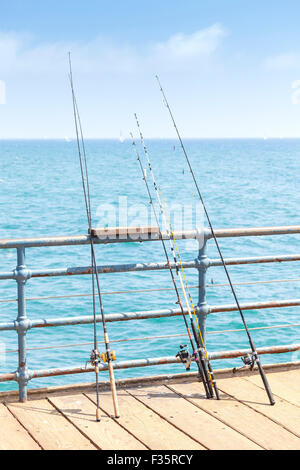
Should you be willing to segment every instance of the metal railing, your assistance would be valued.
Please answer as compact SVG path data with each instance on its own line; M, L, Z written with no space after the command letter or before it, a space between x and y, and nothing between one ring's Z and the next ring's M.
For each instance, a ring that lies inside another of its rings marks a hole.
M26 284L30 279L37 278L64 276L91 275L91 267L63 267L54 269L30 270L26 265L25 254L27 249L34 247L50 247L87 245L90 243L90 235L72 236L45 238L10 239L0 240L0 249L17 249L17 268L10 272L0 272L0 280L15 280L17 284L17 295L18 313L16 321L0 322L0 331L16 331L18 338L18 371L0 375L0 382L17 381L19 386L19 395L20 401L27 401L27 386L29 381L36 378L93 372L93 368L83 367L41 370L29 370L27 363L27 355L26 338L29 330L36 328L45 328L89 324L93 323L93 315L49 319L45 318L32 320L27 316L26 307ZM206 281L207 271L210 267L223 266L219 259L209 259L207 255L207 243L212 237L210 231L204 230L201 234L201 242L196 260L183 262L183 266L188 269L193 268L198 270L198 298L197 313L204 338L206 333L206 319L209 314L215 312L228 312L238 310L235 304L216 305L208 305L206 298ZM220 229L215 231L217 238L255 236L268 236L292 234L300 234L300 226L281 227L248 228L234 229ZM178 316L182 313L180 309L170 309L107 314L106 318L107 322L114 322ZM110 265L98 266L99 274L145 271L165 270L169 268L166 263L135 263L137 264ZM239 265L263 263L276 263L300 261L300 254L284 255L257 257L226 259L227 265ZM123 369L175 363L179 361L174 357L161 357L155 358L123 361L114 363L114 369ZM247 303L240 305L245 310L299 306L300 299L290 299L286 300ZM296 351L300 349L300 344L291 344L271 347L265 347L257 349L260 354L275 354ZM211 360L241 357L250 351L247 350L226 351L210 353ZM126 243L134 241L130 236L121 239L117 237L103 240L95 238L94 244ZM199 230L175 232L175 239L199 239ZM156 241L160 239L158 234L148 239L141 235L134 238L136 242ZM99 370L107 370L107 366L103 364ZM167 233L162 233L163 238L168 239ZM102 323L100 314L96 321Z

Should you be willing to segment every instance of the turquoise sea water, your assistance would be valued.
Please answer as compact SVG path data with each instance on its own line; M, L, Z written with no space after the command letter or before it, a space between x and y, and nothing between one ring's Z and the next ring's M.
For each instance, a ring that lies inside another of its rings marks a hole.
M300 224L299 213L300 140L187 140L186 145L215 228L290 225ZM86 234L87 227L75 141L0 141L0 173L1 209L0 238L33 237ZM109 212L100 219L98 205L109 204L118 210L119 198L127 197L130 224L140 218L147 222L142 210L147 204L147 195L137 162L130 142L108 141L87 141L92 203L96 224L113 225L113 219ZM166 202L196 207L197 197L184 158L176 141L166 140L153 140L148 143L154 169ZM224 239L220 241L225 257L237 257L300 253L300 236L282 236ZM30 269L87 266L90 262L90 249L86 246L28 249L26 262ZM104 295L105 313L125 312L175 307L175 293L171 290L157 292ZM125 322L108 325L111 340L184 333L182 317ZM152 243L97 246L98 264L164 261L161 243ZM87 315L92 313L92 304L90 296L63 299L31 300L27 303L28 318L35 319ZM70 276L29 280L27 287L27 297L32 298L91 293L91 276ZM89 357L91 345L84 345L67 348L28 351L28 365L30 369L83 366ZM102 292L171 287L169 272L149 272L101 275ZM92 325L68 327L37 329L28 332L28 348L92 342ZM175 355L184 339L171 338L118 343L114 344L119 360ZM229 268L234 282L261 281L300 278L299 262L233 267ZM240 302L274 300L299 298L298 289L300 280L293 282L244 285L236 287ZM250 327L296 324L300 321L298 307L250 311L246 315ZM253 337L258 347L293 343L299 341L299 328L291 328L253 331ZM208 351L224 350L249 347L245 332L229 332L207 336ZM16 298L16 281L0 281L0 322L16 320L17 303L1 301ZM8 352L17 348L16 332L0 333L0 349L7 354L0 354L0 373L14 371L17 367L17 354ZM210 314L207 325L208 331L240 329L242 325L237 312ZM117 378L183 371L181 364L167 366L116 371ZM94 380L92 374L33 380L29 387L56 385ZM208 303L212 305L234 303L228 287L209 286L207 290ZM1 271L12 271L16 265L16 250L0 250ZM179 246L183 260L193 260L197 255L197 242L180 241ZM222 268L209 269L208 281L218 285L226 282ZM296 353L263 357L263 363L296 360L300 357ZM215 368L239 365L240 359L214 362ZM197 272L188 270L189 285L197 286ZM213 258L218 256L211 240L207 254ZM15 388L15 384L0 384L0 390ZM193 220L188 215L186 228L193 228ZM192 289L195 302L197 302L197 289ZM98 331L100 341L103 335L99 324Z

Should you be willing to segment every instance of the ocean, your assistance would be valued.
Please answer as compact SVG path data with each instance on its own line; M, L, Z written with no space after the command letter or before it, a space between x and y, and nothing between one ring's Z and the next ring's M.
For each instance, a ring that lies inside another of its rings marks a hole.
M210 215L215 228L229 228L292 225L300 224L299 209L300 140L227 139L223 140L186 140L186 146ZM37 237L87 234L87 224L75 141L7 141L0 142L0 173L1 209L0 238ZM88 140L86 144L90 179L91 197L94 225L111 226L127 219L129 224L149 223L150 208L145 187L131 143L127 140ZM168 207L172 209L174 228L191 228L202 222L197 195L180 146L176 140L148 140L147 144L158 183ZM168 271L100 275L105 313L127 312L175 307L176 299ZM186 337L153 338L159 336L186 334L182 317L109 323L109 333L118 361L176 355L180 345L188 343ZM62 368L84 366L90 355L93 329L92 325L36 329L27 332L28 369ZM90 296L74 297L91 293L91 276L68 276L28 280L26 298L51 297L46 299L27 300L27 314L30 319L79 316L92 314L92 300ZM300 274L299 262L230 266L233 283L238 283L236 290L240 302L294 299L299 297ZM243 257L300 253L300 235L219 239L225 257ZM210 314L207 320L207 349L211 352L249 347L247 337L242 327L238 312ZM160 242L132 243L96 246L97 264L108 264L165 261ZM29 269L88 266L90 262L90 250L88 246L27 249L26 262ZM299 324L299 308L295 307L246 311L246 318L250 328ZM288 328L260 329L252 332L257 347L299 343L299 327ZM207 302L211 305L234 303L222 268L211 268L208 272ZM0 373L16 371L17 366L17 345L16 332L0 332ZM0 281L0 322L15 320L17 316L16 281ZM116 371L116 378L122 378L184 371L183 364ZM34 380L28 385L32 388L93 381L93 373ZM16 266L16 250L0 250L1 272L12 271ZM178 241L183 260L194 260L197 256L197 241ZM299 353L261 356L263 363L299 360ZM214 368L241 366L241 359L214 361ZM198 286L197 271L191 268L187 273L190 286ZM212 240L208 242L208 257L218 257ZM15 383L1 383L0 391L17 388ZM197 289L191 289L193 300L197 304ZM99 341L103 340L101 324L98 328ZM126 341L143 337L152 337L146 340ZM58 345L71 347L53 348Z

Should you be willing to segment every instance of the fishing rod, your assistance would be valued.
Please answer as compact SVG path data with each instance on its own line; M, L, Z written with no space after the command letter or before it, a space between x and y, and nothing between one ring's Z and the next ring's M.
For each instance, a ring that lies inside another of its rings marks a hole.
M208 382L205 376L201 359L200 354L195 347L193 339L186 319L180 296L179 292L172 269L170 261L165 242L163 238L159 223L159 218L152 199L150 188L147 181L144 170L141 160L133 135L131 133L132 142L136 152L137 157L146 186L147 192L149 196L150 204L152 205L153 211L159 231L159 236L162 242L163 249L166 259L169 270L176 294L177 298L177 302L180 308L185 324L190 342L198 369L200 378L203 383L205 391L207 398L212 398L212 392L208 385ZM185 346L182 345L179 352L176 357L179 357L185 366L187 371L189 371L192 359L191 355L185 350Z
M89 362L94 366L96 379L96 401L97 405L96 412L96 420L100 423L100 415L99 382L99 366L102 360L108 364L108 366L115 418L119 418L119 411L118 400L114 375L113 362L116 358L115 352L110 350L110 343L106 323L97 265L93 239L92 234L92 217L91 208L90 189L88 172L86 151L82 128L81 121L74 89L71 56L69 52L69 76L72 95L73 110L76 136L78 153L80 165L82 184L90 237L91 257L92 280L93 302L93 320L94 348L91 353ZM105 346L106 352L101 354L98 349L97 332L97 326L96 303L95 298L96 286L98 296L102 320Z
M168 219L170 231L179 261L187 292L190 303L198 330L199 337L204 351L207 363L210 378L214 388L217 399L220 400L219 390L218 389L213 370L206 347L201 329L198 320L196 312L194 305L185 273L177 242L175 236L166 204L163 197L162 192L160 188L158 188L160 193L165 213Z
M144 170L143 166L133 135L131 134L133 144L135 148L138 160L149 197L150 203L151 204L159 231L160 239L161 239L164 252L176 294L178 303L185 323L193 353L198 369L200 378L203 383L207 398L213 398L213 390L211 380L206 369L205 358L202 348L198 348L198 339L195 325L190 310L185 291L173 245L170 236L169 239L170 245L174 260L176 269L176 273L180 281L182 290L184 295L191 324L193 335L196 342L197 348L195 346L185 315L181 299L177 285L170 262L165 242L162 235L158 215L154 205L150 189ZM187 346L182 345L178 354L177 355L183 363L188 371L189 370L192 358L189 353L185 348ZM142 146L146 149L136 114L135 117L142 141ZM161 215L164 216L164 212L161 204L159 203Z
M173 114L158 76L156 74L156 79L158 83L164 102L167 108L177 135L183 152L187 162L200 200L208 222L212 236L214 240L223 266L235 301L250 344L252 354L248 355L243 358L244 363L252 369L256 363L260 374L268 397L271 405L275 405L275 401L271 389L264 370L251 335L244 315L238 299L224 258L208 212L198 184L189 158L178 128Z
M169 237L169 241L175 264L177 267L180 284L185 300L189 316L192 319L193 331L195 331L194 321L191 314L190 307L191 305L198 331L195 335L195 339L202 358L203 354L207 362L209 379L210 384L213 386L217 399L220 399L219 391L216 382L203 337L199 324L196 312L189 289L177 243L175 237L174 232L168 212L168 210L161 191L156 182L154 173L150 158L138 120L136 115L137 124L140 134L141 141L152 178L153 184L163 220ZM178 265L178 259L185 285L183 285L182 278ZM175 247L178 258L177 260L174 249L174 245ZM206 373L205 361L203 365ZM188 294L189 302L187 298L186 289ZM209 387L212 394L212 389Z
M185 300L190 318L192 318L190 307L191 306L198 331L195 337L198 348L202 348L202 354L204 353L207 363L209 374L209 381L213 386L217 399L220 399L219 391L216 382L203 337L198 321L196 312L189 289L178 246L175 237L174 232L168 212L168 209L163 197L162 192L157 184L150 158L136 114L135 116L140 135L141 141L147 161L154 187L162 218L166 227L167 233L169 236L170 246L174 259L175 265L178 270L178 276ZM185 287L183 284L181 275L178 264L178 261L180 266L184 281ZM177 254L178 260L175 254L175 249Z

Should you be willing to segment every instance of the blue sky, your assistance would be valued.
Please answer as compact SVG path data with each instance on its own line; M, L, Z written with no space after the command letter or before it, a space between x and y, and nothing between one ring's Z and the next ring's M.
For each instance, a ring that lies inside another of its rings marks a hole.
M99 0L76 1L2 0L0 7L0 104L0 129L0 138L52 138L74 135L70 95L67 73L67 51L72 50L75 81L86 136L101 138L118 137L121 130L125 137L134 126L133 113L139 114L146 135L150 137L173 137L174 133L159 94L154 75L159 74L172 104L176 118L185 137L300 137L300 0L225 0L151 0L147 2L128 0L110 2Z

